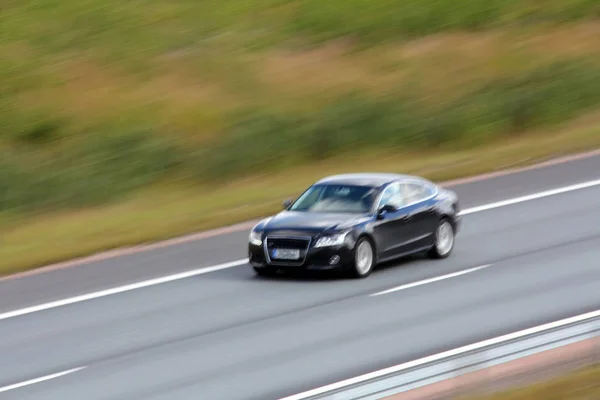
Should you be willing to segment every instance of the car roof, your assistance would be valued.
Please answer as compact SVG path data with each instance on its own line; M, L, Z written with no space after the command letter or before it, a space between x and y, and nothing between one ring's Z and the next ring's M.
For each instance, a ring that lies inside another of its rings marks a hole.
M344 184L365 186L380 187L396 180L417 179L421 180L421 178L409 175L390 173L349 173L347 174L343 174L328 176L316 182L316 184L321 184L325 183L330 184Z

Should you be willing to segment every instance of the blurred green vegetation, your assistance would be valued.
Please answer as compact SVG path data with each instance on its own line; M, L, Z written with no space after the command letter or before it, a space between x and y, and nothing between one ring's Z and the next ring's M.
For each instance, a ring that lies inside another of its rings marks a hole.
M387 0L372 1L368 0L334 0L324 3L319 0L288 1L298 5L291 19L296 32L304 33L308 32L320 39L332 39L346 34L366 41L381 41L400 36L411 37L455 30L478 30L543 22L558 23L589 18L596 18L600 16L600 4L594 0L548 0L544 1L528 0Z
M318 109L304 114L258 113L239 119L237 123L229 128L227 134L218 145L206 150L206 154L198 157L202 162L201 176L217 178L232 177L237 173L286 166L293 159L300 163L323 159L359 148L429 149L455 145L469 146L480 145L509 133L513 134L562 122L600 104L600 68L596 65L572 60L544 66L525 73L499 78L453 101L430 107L403 92L394 97L373 98L357 93L350 93Z
M101 204L165 178L186 179L201 182L228 179L241 175L282 168L323 159L358 148L415 149L447 148L479 145L502 136L560 123L600 104L600 67L589 62L571 60L551 64L522 73L496 79L454 100L437 105L428 105L406 92L394 93L378 98L358 92L350 92L316 109L308 111L284 111L269 107L235 114L217 142L207 146L191 146L166 134L158 126L129 124L98 126L83 132L69 132L69 121L49 114L29 114L19 119L18 111L4 120L10 126L4 133L4 144L0 161L0 210L57 209Z
M226 0L194 1L34 0L28 2L4 0L0 24L0 214L12 215L78 209L118 201L167 181L200 187L327 160L358 148L370 151L452 152L547 130L548 135L568 122L597 111L600 103L600 2L593 0L376 0L329 0Z

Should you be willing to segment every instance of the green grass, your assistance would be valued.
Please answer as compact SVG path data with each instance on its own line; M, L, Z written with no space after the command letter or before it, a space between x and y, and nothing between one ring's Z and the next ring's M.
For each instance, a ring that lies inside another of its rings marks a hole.
M355 168L355 163L339 163L360 149L367 152L371 169L384 168L377 161L384 155L400 154L411 161L423 156L449 158L532 139L528 152L546 147L547 154L599 145L594 133L597 121L581 117L600 111L600 7L598 1L584 0L499 0L351 1L277 0L168 1L35 0L28 2L7 0L0 15L0 225L4 241L0 269L13 271L88 251L167 236L217 224L242 220L274 209L275 196L297 190L310 180L296 178L306 169L318 165L330 166L306 175L312 179L338 165ZM449 175L463 175L515 161L515 156L506 154L492 163L481 161L468 167L445 165ZM68 244L51 239L67 227L81 240ZM392 163L394 171L412 167L414 171L428 173L424 160L417 167L404 161ZM585 132L575 144L564 136L566 132ZM167 225L153 215L182 220ZM133 223L144 228L144 234L131 234ZM196 199L179 203L184 193ZM194 218L181 218L181 211L195 214ZM104 220L85 219L98 212ZM40 220L53 222L40 229ZM586 121L574 129L572 121ZM562 137L560 146L550 136Z
M294 30L303 34L307 32L320 39L330 39L342 36L350 36L371 42L400 37L412 37L449 31L465 30L476 31L513 25L527 25L535 22L558 23L600 16L600 5L595 0L552 0L543 2L532 0L489 0L485 1L473 0L380 0L376 1L362 0L335 0L324 3L318 0L303 0L296 2L298 7L292 18Z

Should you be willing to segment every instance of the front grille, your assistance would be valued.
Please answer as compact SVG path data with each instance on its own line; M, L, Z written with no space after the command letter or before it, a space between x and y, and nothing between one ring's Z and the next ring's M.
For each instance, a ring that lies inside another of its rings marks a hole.
M310 237L280 237L282 236L270 237L267 236L264 243L265 256L268 262L272 264L284 266L298 266L304 263L310 245L311 239ZM280 258L273 259L271 256L271 252L275 249L299 250L299 259L278 259Z
M295 249L304 250L309 246L310 239L306 238L307 239L301 238L267 238L267 247L271 249L274 248L280 248Z

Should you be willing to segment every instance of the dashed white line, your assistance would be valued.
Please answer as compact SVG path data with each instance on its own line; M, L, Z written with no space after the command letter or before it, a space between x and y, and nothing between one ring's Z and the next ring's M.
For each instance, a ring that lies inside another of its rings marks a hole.
M45 310L103 297L156 285L216 271L246 264L249 260L243 259L185 272L168 276L157 278L122 286L90 293L69 298L11 311L10 312L0 313L0 320L7 319L23 315Z
M0 313L0 320L6 319L76 303L147 287L208 273L229 268L240 266L248 263L248 259L246 258L229 262L162 277L95 292L25 308L3 313ZM466 215L537 199L600 185L600 179L590 181L524 196L492 203L462 210L460 215Z
M583 189L600 185L600 179L581 183L536 193L511 199L496 202L463 210L460 214L463 215L475 213L488 210L510 205L542 198L560 194Z
M467 274L487 268L493 264L488 264L468 269L432 278L403 285L382 291L369 295L370 297L383 295L419 286L448 279Z
M20 388L38 383L54 379L63 376L79 371L87 367L83 366L85 367L80 367L60 372L34 379L14 384L8 386L0 387L0 393Z

